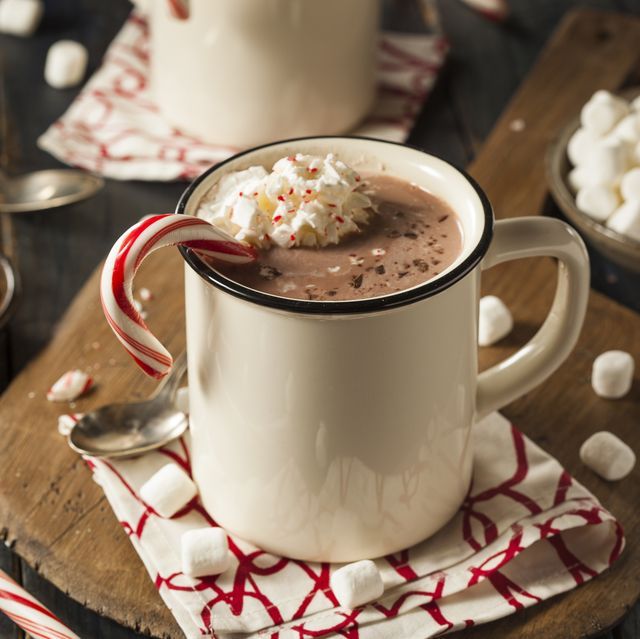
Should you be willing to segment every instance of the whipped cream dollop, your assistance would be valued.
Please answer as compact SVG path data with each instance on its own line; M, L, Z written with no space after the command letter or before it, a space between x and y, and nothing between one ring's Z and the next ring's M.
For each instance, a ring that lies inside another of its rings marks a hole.
M224 230L239 240L260 248L267 248L274 244L283 247L303 246L320 247L338 243L342 237L359 230L368 220L372 205L370 198L362 190L362 182L358 173L331 153L325 157L298 154L277 160L270 174L263 166L253 166L245 170L226 174L212 189L200 206L198 215Z

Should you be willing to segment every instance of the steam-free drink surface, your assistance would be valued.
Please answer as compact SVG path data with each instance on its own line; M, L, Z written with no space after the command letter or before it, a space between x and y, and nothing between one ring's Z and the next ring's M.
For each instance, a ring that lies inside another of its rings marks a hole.
M456 215L446 203L419 187L398 178L382 175L366 177L366 191L375 203L377 211L371 214L367 225L360 232L344 239L338 244L320 248L282 248L277 246L261 251L257 262L247 265L216 264L215 269L227 277L247 287L270 294L295 299L331 301L360 299L387 295L416 286L438 275L456 259L462 248L462 232Z

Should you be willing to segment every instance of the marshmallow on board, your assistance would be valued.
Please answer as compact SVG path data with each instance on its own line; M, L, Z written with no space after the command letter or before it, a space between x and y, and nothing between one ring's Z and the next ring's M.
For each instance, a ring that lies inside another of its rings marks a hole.
M160 517L170 518L189 503L198 493L195 483L180 467L173 463L169 463L161 468L148 480L140 487L140 495L144 502L154 510Z
M628 352L617 350L611 350L601 354L594 360L591 380L594 391L601 397L615 399L623 397L628 393L632 386L635 364L633 357Z
M86 48L81 44L77 42L69 40L60 40L52 45L49 49L46 57L44 75L46 81L52 88L62 89L72 87L78 85L84 77L88 59L88 53Z
M584 464L604 479L610 481L616 481L624 478L631 472L635 465L636 457L632 449L623 441L611 432L605 431L599 431L590 436L582 445L579 452L580 458Z
M227 536L224 530L220 528L211 527L200 529L190 530L184 533L181 538L181 550L182 572L192 577L201 577L221 574L227 570L231 562Z
M341 606L348 609L352 609L377 599L384 593L384 587L380 572L373 561L367 559L344 565L332 573L330 580L331 588Z
M36 30L40 22L44 12L44 5L42 0L0 0L0 33L4 33L18 36L27 37L32 35Z
M478 342L480 346L490 346L506 336L512 330L514 322L511 313L502 300L497 297L492 295L481 297L479 305L479 313Z

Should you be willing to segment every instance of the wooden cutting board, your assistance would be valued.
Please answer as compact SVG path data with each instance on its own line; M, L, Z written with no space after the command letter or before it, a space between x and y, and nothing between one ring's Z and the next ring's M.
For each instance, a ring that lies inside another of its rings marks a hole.
M80 412L108 402L143 398L153 389L153 382L144 378L119 347L101 316L96 272L77 296L49 347L18 376L0 400L0 469L0 536L37 571L80 603L126 626L159 638L182 636L85 465L56 432L56 417L67 408L45 401L44 394L51 381L68 368L91 366L99 386L74 408ZM637 600L640 593L640 466L622 482L610 484L601 480L580 464L576 450L590 433L607 428L622 437L640 454L640 383L637 375L631 394L619 401L597 399L588 382L593 357L612 347L632 352L640 364L640 316L593 292L583 335L572 356L544 385L506 408L505 414L589 488L622 521L629 543L621 559L605 574L575 590L503 620L464 632L470 637L567 639L594 635L616 623ZM596 88L618 88L638 66L640 19L580 10L567 16L497 125L470 170L491 197L498 218L537 214L542 210L546 194L543 159L547 143ZM483 289L503 297L515 313L516 330L503 344L480 352L483 368L503 358L534 333L549 308L555 284L555 268L549 259L517 262L487 272ZM151 326L175 353L183 346L182 265L177 252L165 251L146 262L137 281L157 294L148 305Z

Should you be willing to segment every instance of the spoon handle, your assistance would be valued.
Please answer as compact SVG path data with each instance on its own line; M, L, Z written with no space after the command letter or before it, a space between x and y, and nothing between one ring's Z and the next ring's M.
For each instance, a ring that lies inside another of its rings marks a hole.
M174 361L171 371L160 384L155 394L155 397L163 396L168 401L173 401L187 368L187 354L184 350Z

